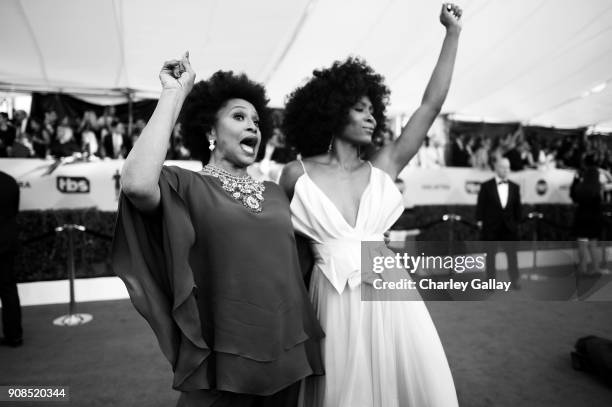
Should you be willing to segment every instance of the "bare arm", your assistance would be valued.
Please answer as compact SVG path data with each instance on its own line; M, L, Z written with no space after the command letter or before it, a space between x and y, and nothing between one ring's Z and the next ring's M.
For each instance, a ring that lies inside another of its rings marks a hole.
M169 61L165 63L160 74L163 89L154 113L134 145L123 166L121 176L122 191L137 208L142 211L151 211L158 207L160 201L159 178L166 154L170 136L184 101L193 86L195 76L188 59L188 53L185 54L182 59Z
M302 165L297 161L292 161L283 167L279 181L279 184L287 196L290 202L293 197L295 185L299 177L304 173Z
M458 41L461 28L461 9L453 4L450 12L444 3L439 20L446 28L446 34L438 60L423 96L421 106L417 109L403 129L399 138L394 142L386 146L377 153L374 159L376 165L390 174L394 179L417 152L425 137L428 130L439 113L446 98L450 86L458 45Z

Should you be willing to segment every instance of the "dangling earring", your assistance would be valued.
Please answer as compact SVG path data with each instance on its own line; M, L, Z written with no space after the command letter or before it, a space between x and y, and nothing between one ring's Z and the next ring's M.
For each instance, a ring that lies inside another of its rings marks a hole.
M209 139L209 147L208 147L211 152L215 149L215 140L213 139Z
M332 152L333 146L334 137L333 136L330 140L330 141L327 152L329 153Z

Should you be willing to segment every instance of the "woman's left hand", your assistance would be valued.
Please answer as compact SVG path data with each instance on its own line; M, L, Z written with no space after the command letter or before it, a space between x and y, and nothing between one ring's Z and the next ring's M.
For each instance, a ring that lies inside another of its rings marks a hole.
M448 29L455 29L460 31L462 27L462 22L461 18L462 14L462 9L454 3L443 3L440 18L440 22Z

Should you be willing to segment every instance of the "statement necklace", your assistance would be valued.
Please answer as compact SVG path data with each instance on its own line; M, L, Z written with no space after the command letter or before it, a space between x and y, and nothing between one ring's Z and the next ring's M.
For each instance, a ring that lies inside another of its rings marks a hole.
M248 175L241 177L236 176L223 169L208 163L202 170L202 173L219 179L222 183L222 188L230 194L235 199L240 202L246 207L253 212L261 212L262 208L262 203L264 200L263 193L265 189L265 185L260 181L254 179Z

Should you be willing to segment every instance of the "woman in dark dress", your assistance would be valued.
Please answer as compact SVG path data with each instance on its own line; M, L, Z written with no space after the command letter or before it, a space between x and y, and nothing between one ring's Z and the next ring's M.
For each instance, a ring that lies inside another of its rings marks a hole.
M577 173L570 189L570 196L577 205L574 220L574 233L578 243L579 265L579 273L584 276L599 275L607 270L600 270L601 253L598 244L602 230L603 223L602 196L602 189L607 187L604 183L594 155L589 154L584 157L583 169ZM590 273L587 269L588 252L591 256L593 269Z
M323 335L310 303L300 272L287 197L276 184L256 182L245 171L255 160L261 141L270 134L271 121L264 89L244 76L221 71L194 86L195 76L186 53L181 60L166 61L160 75L163 89L156 110L126 160L122 172L122 193L113 246L113 267L126 285L135 308L147 319L158 339L161 349L172 365L174 373L173 388L182 391L178 406L291 406L297 402L298 381L309 375L323 373L318 344ZM208 165L198 172L163 165L170 136L184 101L182 121L188 147Z

